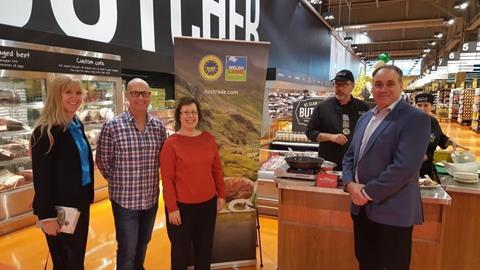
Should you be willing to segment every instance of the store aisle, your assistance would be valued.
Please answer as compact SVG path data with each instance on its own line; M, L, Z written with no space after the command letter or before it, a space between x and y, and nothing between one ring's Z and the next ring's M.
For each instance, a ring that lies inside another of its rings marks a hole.
M0 270L13 269L31 270L42 269L48 252L44 238L38 228L31 227L0 237ZM86 259L86 269L114 269L115 252L116 248L113 220L110 202L106 200L93 205L91 211L91 218L90 231ZM164 204L160 200L160 204L152 240L147 253L146 265L147 269L169 269L169 243L165 228ZM264 265L265 270L274 270L277 259L277 232L278 228L276 219L265 217L260 218ZM477 158L480 157L480 135L470 131L469 127L461 126L455 123L442 122L441 126L444 132L454 140L470 148L476 154ZM259 266L259 258L257 254L258 262L257 266L238 268L244 270L262 269ZM48 269L52 269L50 264Z
M444 122L440 122L440 126L445 134L455 141L469 148L471 152L475 154L478 160L480 160L480 134L476 134L475 132L471 131L469 126L461 126L456 123Z

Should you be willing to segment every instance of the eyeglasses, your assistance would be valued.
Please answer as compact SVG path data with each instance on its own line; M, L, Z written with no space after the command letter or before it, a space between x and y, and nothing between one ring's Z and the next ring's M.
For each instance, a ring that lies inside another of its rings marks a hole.
M137 98L141 95L142 97L147 98L151 96L151 92L149 91L141 91L131 90L133 91L128 91L128 92L132 97Z
M183 111L185 112L181 112L181 114L188 115L192 115L193 116L198 115L198 112L196 111Z

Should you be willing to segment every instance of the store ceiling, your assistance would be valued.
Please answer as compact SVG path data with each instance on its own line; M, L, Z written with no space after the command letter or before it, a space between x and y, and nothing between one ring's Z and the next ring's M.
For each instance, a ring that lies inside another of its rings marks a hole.
M361 54L367 60L375 60L381 52L388 52L393 59L418 59L425 52L424 66L432 65L437 57L443 56L445 52L457 50L458 46L463 42L480 40L479 36L480 14L480 0L465 0L459 2L469 2L467 8L463 10L454 8L455 4L460 4L458 1L448 0L325 0L310 0L315 9L325 18L330 14L336 18L327 21L336 32L349 43L357 54ZM443 37L438 39L433 36L437 33L442 33ZM454 22L451 26L445 22L454 18ZM430 48L429 52L423 51ZM432 45L435 40L436 45Z

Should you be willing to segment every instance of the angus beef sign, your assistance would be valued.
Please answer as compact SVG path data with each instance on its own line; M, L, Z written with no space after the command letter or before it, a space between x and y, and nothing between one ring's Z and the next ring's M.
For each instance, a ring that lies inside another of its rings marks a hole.
M325 100L322 98L306 98L308 99L303 99L293 103L293 108L294 108L293 112L292 121L292 130L301 132L306 130L306 127L311 116L315 108L320 102Z

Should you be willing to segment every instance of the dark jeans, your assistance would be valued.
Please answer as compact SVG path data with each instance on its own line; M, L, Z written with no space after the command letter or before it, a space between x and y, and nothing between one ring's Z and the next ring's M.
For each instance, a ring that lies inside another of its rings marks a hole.
M355 254L360 266L360 270L406 270L410 269L410 265L412 241L412 234L413 226L409 227L400 227L387 225L374 222L369 220L365 212L364 207L361 207L359 215L357 216L352 215L354 226Z
M53 264L53 270L84 270L84 260L87 240L88 236L89 216L89 208L81 212L74 234L70 234L60 233L55 236L49 236L45 234L49 249Z
M171 270L186 270L187 268L192 246L193 246L194 270L206 270L210 269L212 253L213 241L215 227L217 211L216 212L217 196L205 202L196 204L188 204L177 202L180 211L181 221L182 224L179 226L173 225L168 222L168 211L166 211L167 231L171 244Z
M118 246L117 251L117 270L144 270L143 266L145 258L147 247L150 240L158 207L158 204L147 210L132 210L124 208L111 200L116 230L116 238Z

